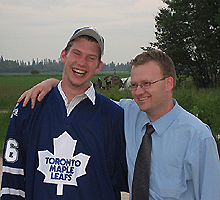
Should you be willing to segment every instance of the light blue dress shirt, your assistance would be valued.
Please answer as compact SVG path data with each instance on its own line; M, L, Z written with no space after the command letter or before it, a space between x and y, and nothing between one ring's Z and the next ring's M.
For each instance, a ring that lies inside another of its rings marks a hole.
M151 173L150 178L150 200L154 199L157 200L172 200L176 199L181 200L220 200L220 164L215 141L209 128L204 123L194 116L186 111L174 100L175 107L168 113L151 124L155 127L155 131L152 135ZM131 194L132 181L136 156L143 136L145 132L145 125L149 120L145 112L141 111L133 99L123 99L118 103L125 110L125 134L127 146L126 152L128 167L128 178L130 194Z

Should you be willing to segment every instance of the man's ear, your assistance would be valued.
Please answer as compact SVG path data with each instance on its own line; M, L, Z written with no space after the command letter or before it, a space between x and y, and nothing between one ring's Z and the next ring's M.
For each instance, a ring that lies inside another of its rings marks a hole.
M61 55L60 53L60 58L63 63L65 63L66 58L66 54L65 50L62 50Z
M172 90L174 85L173 84L174 82L173 77L169 76L171 77L166 78L166 83L167 91L171 91Z
M99 72L102 68L103 66L103 62L101 60L95 71L95 73Z

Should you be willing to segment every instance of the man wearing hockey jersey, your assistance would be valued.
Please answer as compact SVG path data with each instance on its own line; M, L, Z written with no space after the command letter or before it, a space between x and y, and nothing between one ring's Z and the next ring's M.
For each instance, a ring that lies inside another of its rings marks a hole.
M85 27L75 31L68 43L66 47L61 53L60 58L64 65L62 80L51 92L47 94L43 101L37 103L33 110L30 106L22 107L22 103L17 104L12 114L5 142L3 157L3 171L1 195L2 200L10 199L45 200L57 199L96 200L113 200L120 199L120 190L127 190L127 169L125 155L125 144L123 126L123 109L105 97L99 94L94 90L93 85L90 80L94 73L97 73L102 67L101 57L104 51L104 39L93 27Z

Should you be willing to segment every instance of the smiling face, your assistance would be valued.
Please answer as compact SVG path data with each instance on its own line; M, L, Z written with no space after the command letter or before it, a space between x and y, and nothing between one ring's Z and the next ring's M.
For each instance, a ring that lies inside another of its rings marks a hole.
M62 81L62 87L64 91L68 98L68 93L74 93L76 95L84 93L88 88L90 85L90 81L93 75L99 71L101 70L103 64L104 63L100 62L99 57L100 51L98 43L90 41L86 40L88 39L78 37L74 40L73 44L67 53L64 49L61 53L61 57L60 55L61 60L64 64L64 67Z
M147 114L151 121L155 121L156 120L171 110L173 106L172 99L173 77L169 77L164 80L159 81L154 84L151 85L149 89L144 89L139 86L138 86L136 91L132 91L132 95L137 104L138 104L139 108ZM160 67L158 63L154 61L151 61L141 65L133 66L131 72L131 83L134 84L143 84L147 82L153 82L157 80L161 79L164 77Z

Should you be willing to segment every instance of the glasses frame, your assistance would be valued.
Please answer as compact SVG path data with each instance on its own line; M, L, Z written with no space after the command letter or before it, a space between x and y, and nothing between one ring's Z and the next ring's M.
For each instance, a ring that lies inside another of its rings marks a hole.
M143 84L131 84L131 89L132 91L136 91L139 85L142 89L146 90L144 89L149 89L151 85L163 80L164 80L169 77L168 75L168 77L164 77L158 80L151 82L146 82Z

